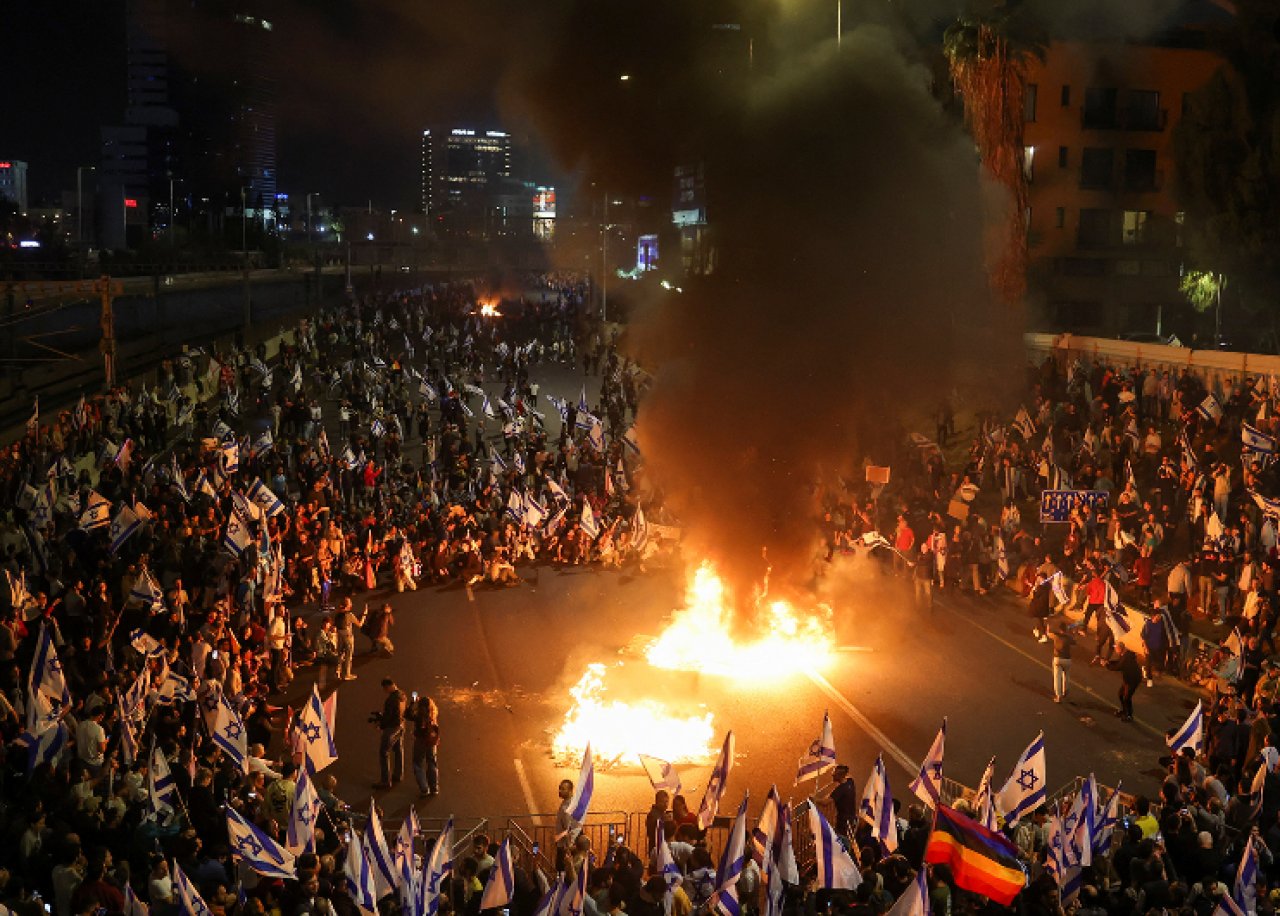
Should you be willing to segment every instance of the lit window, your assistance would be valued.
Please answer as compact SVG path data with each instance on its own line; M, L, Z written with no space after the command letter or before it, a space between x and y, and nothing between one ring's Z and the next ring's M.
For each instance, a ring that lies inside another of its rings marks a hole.
M1149 211L1131 210L1124 210L1122 216L1122 240L1124 244L1138 244L1146 241L1147 225L1150 214Z

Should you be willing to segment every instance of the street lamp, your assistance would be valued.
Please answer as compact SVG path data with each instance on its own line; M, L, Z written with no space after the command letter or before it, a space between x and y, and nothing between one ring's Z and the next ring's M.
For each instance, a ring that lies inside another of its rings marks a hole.
M246 201L246 188L241 185L240 192L241 201L242 233L241 255L242 263L243 293L243 302L244 324L246 335L245 345L248 345L247 333L251 325L251 302L249 272L247 253L247 224Z

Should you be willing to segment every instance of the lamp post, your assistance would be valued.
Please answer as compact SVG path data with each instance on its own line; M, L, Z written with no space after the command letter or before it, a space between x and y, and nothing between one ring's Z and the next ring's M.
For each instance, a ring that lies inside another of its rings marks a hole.
M247 333L251 325L251 303L249 273L247 254L247 224L246 201L246 189L243 185L240 189L241 204L242 230L241 259L242 263L244 328L246 333L245 343L248 347Z
M609 201L607 191L603 199L603 217L601 233L602 243L601 299L601 322L607 322L607 249L608 209Z

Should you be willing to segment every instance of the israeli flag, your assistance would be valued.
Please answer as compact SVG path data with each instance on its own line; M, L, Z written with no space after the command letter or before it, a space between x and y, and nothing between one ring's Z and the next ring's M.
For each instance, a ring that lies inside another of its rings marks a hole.
M229 804L226 808L227 830L233 852L246 865L258 874L265 877L292 880L296 878L295 860L294 855L284 848L254 824L246 819Z
M1021 435L1025 442L1030 442L1035 433L1037 427L1024 405L1020 407L1013 420L1013 428Z
M717 888L708 902L708 910L714 912L718 911L729 916L741 916L742 909L737 886L746 862L746 814L749 796L744 795L721 856L716 872Z
M771 785L764 807L752 832L753 857L762 869L767 869L771 863L772 854L776 841L780 839L781 823L780 817L782 805L776 785Z
M818 887L833 889L855 890L862 884L862 877L858 868L851 858L833 829L820 812L816 804L810 801L808 811L810 831L814 841Z
M586 536L593 540L599 536L600 532L599 526L589 502L584 501L582 513L580 519L580 525L581 529Z
M393 854L393 861L399 877L401 911L404 916L419 916L417 908L419 904L421 879L415 867L414 842L420 831L420 827L416 812L411 805L398 833Z
M248 772L247 733L242 719L222 692L218 690L217 695L218 704L213 720L213 725L211 730L214 743L231 759L242 772Z
M592 448L598 452L604 452L604 433L602 424L598 420L594 420L590 426L587 439Z
M238 472L240 463L239 456L239 445L234 440L223 444L220 448L223 472L227 474L232 474Z
M922 868L918 869L915 878L889 910L885 916L932 916L931 903L928 890L926 869Z
M945 718L926 757L922 762L918 775L910 785L911 791L928 807L936 809L940 801L943 775L943 763L946 733L946 720Z
M233 509L227 524L226 531L223 538L223 545L234 557L240 557L252 542L248 527L248 521L238 509Z
M295 734L301 737L307 772L313 774L319 772L337 760L338 756L330 722L327 716L316 685L314 685L310 699L300 711L294 725Z
M150 910L147 905L138 900L133 891L130 883L125 882L123 892L124 901L123 916L149 916Z
M1204 736L1203 707L1202 701L1198 701L1191 714L1181 727L1171 735L1166 738L1166 745L1176 754L1181 752L1183 748L1190 748L1198 755L1203 749Z
M130 536L136 532L141 525L141 521L130 507L123 505L111 523L109 531L110 544L109 552L114 555Z
M160 822L167 823L172 817L179 803L176 783L170 771L167 760L158 748L152 748L148 771L148 790L150 809Z
M172 884L180 913L184 916L212 916L211 911L196 888L182 870L175 859L172 863Z
M551 477L547 477L545 481L547 489L556 500L566 503L570 501L570 498L565 490ZM1280 500L1276 502L1280 506Z
M654 872L663 878L668 895L683 882L683 875L678 865L675 861L669 844L666 839L662 819L659 819L656 828L656 834L654 854Z
M1095 797L1094 781L1092 776L1082 783L1069 812L1063 823L1064 857L1064 864L1068 866L1088 867L1092 865L1092 855L1094 835Z
M1256 492L1252 492L1251 494L1256 504L1265 516L1275 519L1280 519L1280 499L1265 498Z
M269 517L275 517L285 513L285 507L281 500L259 479L255 479L254 483L248 488L247 497Z
M587 879L589 868L589 860L581 863L578 868L576 874L571 877L566 875L564 879L564 884L555 909L555 916L582 916L585 906Z
M286 848L295 855L315 851L315 823L319 813L321 803L306 768L301 768L298 774L286 835Z
M1046 774L1044 741L1042 731L1026 749L1015 765L1007 782L997 796L997 804L1004 813L1006 825L1013 826L1024 816L1029 814L1045 801L1046 795Z
M526 493L523 500L523 520L524 524L532 528L539 528L548 515L547 510L535 500L531 494Z
M86 531L108 526L110 522L111 503L95 491L91 490L88 496L88 503L80 519L79 527Z
M522 522L524 515L524 504L520 495L513 489L509 494L505 510L506 514L514 523L519 524Z
M433 403L439 400L439 393L425 378L420 382L419 389L420 393L429 403Z
M893 812L893 800L882 755L878 755L871 774L865 789L860 808L863 817L871 826L871 835L880 841L880 845L885 854L890 854L896 850L898 843L896 821Z
M26 727L14 741L27 749L27 770L29 775L39 764L56 762L67 741L68 731L61 721L61 713L49 696L38 692L29 692L26 713Z
M482 405L482 411L485 417L489 419L496 420L497 416L487 395L481 392L483 396Z
M1249 453L1271 457L1276 454L1276 440L1272 437L1261 432L1247 423L1243 423L1241 428L1242 444L1243 450Z
M526 466L524 457L522 452L518 449L514 453L513 462L515 469L518 474L523 475L526 473Z
M590 743L587 743L581 765L579 778L567 806L567 816L572 826L564 833L578 835L587 815L594 790L594 769Z
M995 808L995 801L992 786L994 778L995 764L995 757L991 757L981 779L974 801L975 821L993 832L998 830L998 818Z
M836 753L831 722L828 713L824 712L821 736L812 742L805 757L799 761L796 778L796 784L805 779L817 776L834 768L836 764Z
M364 854L363 844L353 829L348 835L347 853L343 869L346 887L353 901L362 912L373 915L377 913L377 899L374 880L370 865Z
M71 697L63 669L53 642L53 631L49 625L42 623L36 649L29 672L28 688L31 695L38 695L47 699L56 714L70 707Z
M1223 410L1222 406L1216 397L1212 394L1208 394L1199 405L1195 408L1197 413L1205 420L1211 422L1218 421L1223 415Z
M639 754L639 760L655 791L666 791L672 795L679 794L682 788L680 776L673 764L655 757Z
M148 568L143 568L130 593L130 597L148 606L154 606L163 602L163 592Z
M1093 845L1093 853L1097 856L1109 856L1114 845L1116 830L1119 825L1119 801L1121 784L1119 783L1111 792L1106 804L1099 807L1099 814L1095 825Z
M510 847L510 836L503 840L490 871L480 902L480 911L507 906L512 899L514 891L514 869Z
M585 390L585 382L582 387L579 400L577 406L578 413L589 413L589 407L587 402L587 398Z
M1245 916L1244 912L1230 894L1225 893L1219 896L1219 903L1213 912L1212 916Z
M375 887L375 899L379 899L398 888L398 877L379 817L375 799L370 799L370 813L363 838L363 853L372 873Z
M274 440L270 429L266 429L255 438L251 447L250 452L253 457L258 457L274 449Z
M1254 838L1250 834L1238 867L1232 890L1231 897L1239 908L1248 916L1252 916L1257 913L1257 884L1259 864Z
M440 896L445 880L452 874L453 864L453 818L450 817L439 835L423 868L425 879L421 887L421 896L418 911L423 916L437 916L440 909Z
M138 740L133 721L127 714L122 697L118 696L116 702L118 713L121 736L121 748L122 762L127 766L132 766L137 760L139 749Z
M698 829L705 830L713 823L718 811L719 805L727 786L727 781L734 762L734 751L735 745L733 732L731 730L726 736L718 759L709 777L697 817Z

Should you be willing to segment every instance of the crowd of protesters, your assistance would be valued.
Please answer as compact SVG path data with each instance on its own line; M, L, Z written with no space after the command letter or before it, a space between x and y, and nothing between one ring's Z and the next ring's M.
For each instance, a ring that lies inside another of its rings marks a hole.
M390 605L355 614L360 593L456 582L465 587L520 587L519 567L540 563L619 566L661 559L678 530L647 481L630 432L649 376L619 353L612 332L586 316L584 286L570 277L540 277L535 291L484 311L473 285L441 286L357 300L302 321L278 350L187 351L163 363L151 387L121 388L45 419L37 411L26 435L0 458L0 486L8 512L0 543L8 590L0 590L0 725L5 751L0 790L0 902L17 914L71 916L127 912L126 891L158 912L182 911L170 869L177 865L215 913L356 913L344 875L349 812L331 775L315 780L328 821L288 882L255 876L227 845L225 805L282 841L298 781L281 696L300 670L326 664L351 679L355 626L384 654L394 652ZM1251 833L1265 852L1257 910L1270 912L1271 847L1280 851L1279 673L1272 663L1277 527L1254 495L1276 493L1272 469L1240 448L1241 423L1273 433L1272 392L1257 379L1209 393L1196 375L1047 361L1030 373L1018 417L981 416L971 449L946 448L957 418L950 406L939 408L936 440L914 436L893 459L894 485L882 491L831 492L822 522L829 553L881 540L923 607L952 589L982 595L1005 585L1028 599L1030 638L1052 644L1056 672L1068 668L1077 634L1094 624L1096 662L1118 668L1122 682L1119 716L1133 718L1133 692L1162 672L1182 672L1189 628L1231 638L1233 657L1214 658L1215 690L1203 754L1174 754L1158 800L1138 800L1112 854L1088 869L1074 909L1121 915L1169 911L1210 916ZM672 899L652 869L652 839L594 851L583 836L560 851L567 869L592 861L589 911L651 916L698 911L715 885L712 857L688 807L660 796L654 808L686 881ZM810 894L795 906L883 914L912 881L930 825L923 806L907 806L894 855L868 840L853 781L842 773L823 796L868 879L844 898ZM55 646L72 701L53 711L66 742L51 754L32 732L30 667L43 638ZM249 737L247 765L239 768L204 731L195 695L172 691L179 683L215 683L237 707ZM1010 830L1032 879L1019 904L1026 912L1059 912L1060 887L1044 870L1048 839L1043 810ZM174 818L156 817L148 754L127 747L120 694L141 679L148 696L132 742L166 757L182 805ZM484 835L457 865L441 906L475 915L496 848ZM1043 489L1107 492L1107 503L1076 503L1057 526L1040 525L1037 498ZM540 366L577 366L592 385L561 399L539 389ZM935 909L982 910L979 897L953 893L944 867L928 876ZM522 866L509 909L531 916L543 889ZM1138 610L1139 653L1127 649L1119 599ZM759 874L749 867L740 891L753 910ZM1066 675L1055 677L1055 700L1068 696Z

